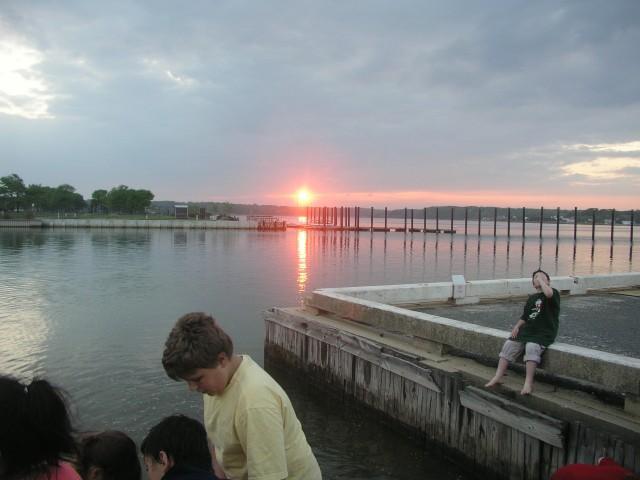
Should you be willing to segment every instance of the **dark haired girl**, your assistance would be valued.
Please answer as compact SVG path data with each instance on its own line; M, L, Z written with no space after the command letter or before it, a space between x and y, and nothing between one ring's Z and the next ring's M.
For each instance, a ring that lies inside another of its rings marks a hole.
M106 431L89 435L82 439L78 464L78 469L85 480L141 480L141 468L137 452L137 448L133 440L123 432L117 431Z
M14 378L7 376L0 376L0 478L8 480L81 480L79 476L65 459L74 457L76 450L66 401L61 391L45 380L34 379L30 384L24 384Z

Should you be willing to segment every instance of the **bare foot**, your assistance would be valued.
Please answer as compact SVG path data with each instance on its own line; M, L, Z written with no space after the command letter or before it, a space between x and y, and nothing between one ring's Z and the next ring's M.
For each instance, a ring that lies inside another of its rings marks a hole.
M487 383L485 385L486 388L491 388L495 386L496 385L501 384L500 380L501 379L494 377Z
M522 394L520 395L528 395L532 393L532 385L525 383L520 393Z

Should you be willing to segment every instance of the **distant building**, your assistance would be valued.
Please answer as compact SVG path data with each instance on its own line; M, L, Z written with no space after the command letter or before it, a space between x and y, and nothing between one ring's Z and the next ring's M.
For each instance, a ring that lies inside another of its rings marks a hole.
M175 214L175 218L178 219L187 219L188 217L188 205L175 205L174 208Z

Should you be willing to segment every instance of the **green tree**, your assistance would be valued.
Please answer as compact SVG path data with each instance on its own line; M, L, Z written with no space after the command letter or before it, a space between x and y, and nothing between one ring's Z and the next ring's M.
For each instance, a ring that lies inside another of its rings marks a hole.
M151 191L142 189L136 190L129 190L129 204L130 212L133 213L139 212L140 213L145 211L145 209L149 207L154 197L154 195Z
M110 210L120 213L142 213L150 204L154 197L154 195L151 191L143 189L131 189L125 185L121 185L111 189L108 193L106 203Z
M43 186L39 184L31 184L26 188L25 197L25 205L32 208L32 210L36 212L49 209L49 198L51 195L51 187Z
M66 212L71 211L78 211L86 208L86 204L82 196L75 192L75 188L68 184L63 184L54 189L51 193L51 203L50 207L54 210Z
M96 190L92 193L91 202L91 211L103 211L107 209L108 201L108 191L103 189L98 189L100 190Z
M0 177L0 209L5 210L13 210L18 211L22 205L25 196L26 188L22 179L15 173L7 176Z
M120 186L112 188L109 192L107 198L107 205L110 210L117 212L122 213L127 211L128 186L124 185L120 185Z

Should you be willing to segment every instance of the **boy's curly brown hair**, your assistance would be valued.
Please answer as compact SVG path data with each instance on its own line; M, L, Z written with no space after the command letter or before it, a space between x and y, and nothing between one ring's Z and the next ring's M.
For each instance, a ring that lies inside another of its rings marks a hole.
M183 379L199 368L215 368L218 363L218 357L220 353L224 353L230 358L233 353L233 343L231 339L217 324L213 316L200 312L193 312L184 315L178 319L166 341L162 359L163 366L168 376L175 380Z

